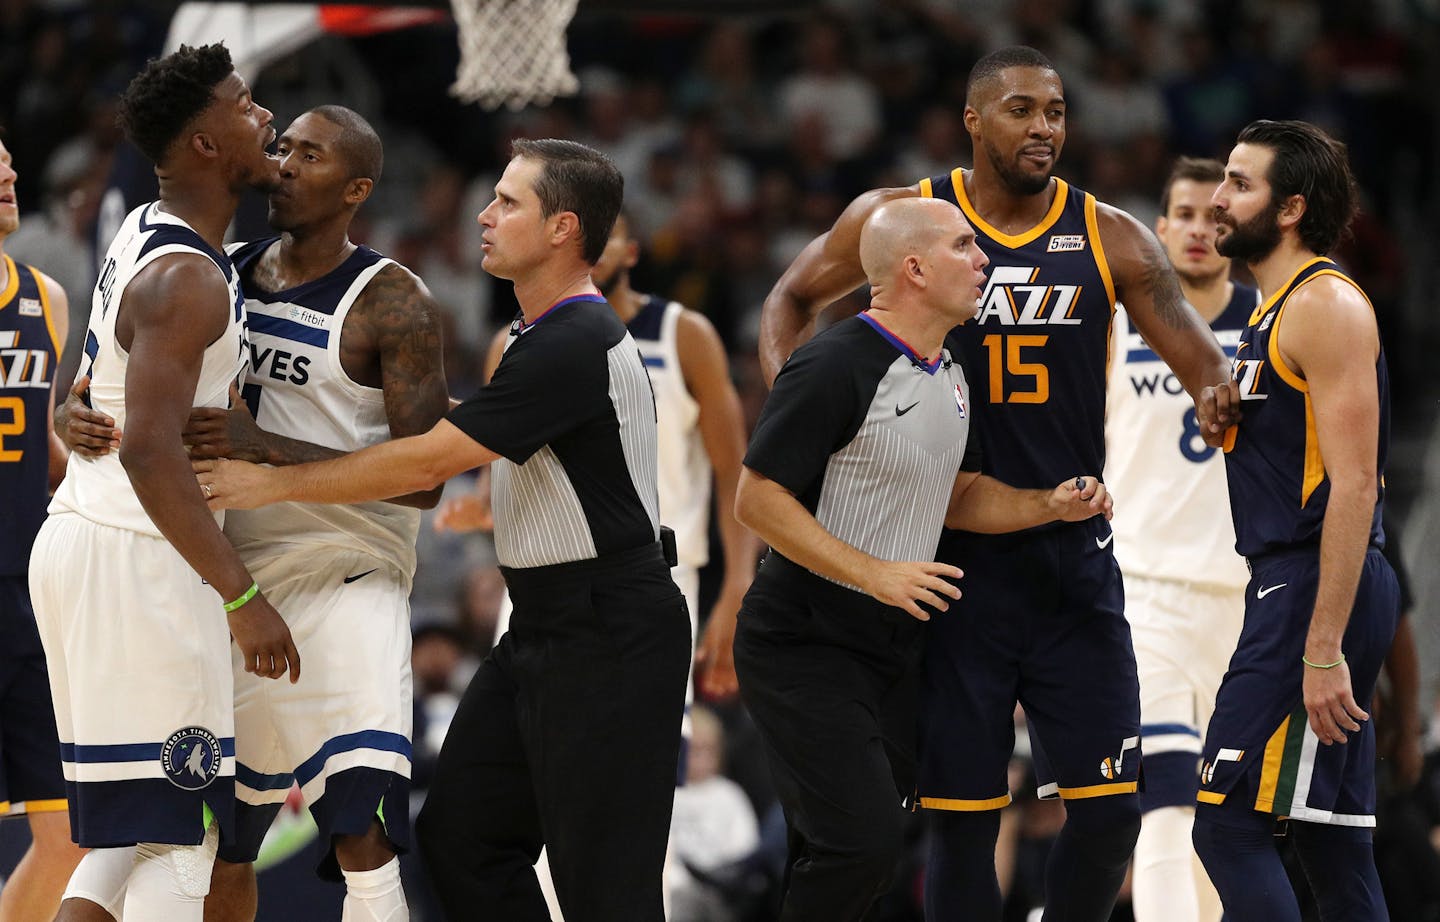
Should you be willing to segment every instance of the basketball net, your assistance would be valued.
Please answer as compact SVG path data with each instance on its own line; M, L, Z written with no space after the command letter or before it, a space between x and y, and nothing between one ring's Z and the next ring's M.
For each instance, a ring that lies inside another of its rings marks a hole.
M460 64L450 94L466 102L475 102L492 111L503 104L516 111L529 104L546 105L556 96L576 94L580 84L570 68L565 31L576 10L578 0L449 0L459 29Z

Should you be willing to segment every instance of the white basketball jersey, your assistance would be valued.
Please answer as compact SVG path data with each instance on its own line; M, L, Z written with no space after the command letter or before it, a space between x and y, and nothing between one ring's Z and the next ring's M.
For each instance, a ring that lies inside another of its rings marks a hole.
M656 404L658 431L658 486L661 523L676 531L678 563L699 568L708 561L708 537L712 482L712 467L698 428L699 406L686 387L676 344L676 327L683 308L679 303L648 295L643 306L627 326L640 351L651 380Z
M1212 585L1228 588L1243 588L1249 579L1244 560L1237 554L1222 452L1205 444L1195 420L1193 401L1170 369L1131 326L1122 305L1117 305L1111 350L1106 426L1106 484L1117 496L1113 522L1115 555L1123 574ZM1258 301L1257 290L1235 283L1230 303L1211 325L1226 355L1233 357L1241 331Z
M319 279L279 292L262 292L251 281L254 263L276 241L275 237L229 248L241 280L249 323L250 360L241 394L262 430L350 453L391 438L382 389L358 384L344 371L340 359L341 332L353 302L379 271L394 262L361 245L338 267ZM287 502L256 510L231 510L224 531L247 561L261 561L284 555L296 547L328 546L363 551L396 564L404 572L413 574L420 510L384 502L369 502L346 505Z
M170 254L191 253L207 257L222 275L229 291L226 330L206 348L192 403L194 407L227 407L229 390L243 370L245 358L245 313L234 267L226 255L214 249L182 219L160 211L158 201L136 208L126 217L107 252L95 288L79 375L90 375L89 395L91 407L112 417L122 432L126 426L125 382L129 356L116 339L115 324L124 293L132 279L155 260ZM72 511L100 524L160 537L160 532L141 505L120 460L125 450L123 442L119 450L92 460L72 452L64 480L51 502L50 512ZM220 309L218 304L196 305L196 314ZM223 514L216 514L217 522L223 522Z

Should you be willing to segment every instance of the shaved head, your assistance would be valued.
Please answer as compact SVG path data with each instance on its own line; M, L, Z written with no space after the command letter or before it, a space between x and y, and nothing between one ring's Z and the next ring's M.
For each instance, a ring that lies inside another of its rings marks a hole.
M878 207L867 219L862 229L860 241L860 259L869 284L873 287L889 282L895 274L903 271L905 260L912 255L922 260L946 228L947 221L957 209L948 202L933 198L911 197L893 200Z

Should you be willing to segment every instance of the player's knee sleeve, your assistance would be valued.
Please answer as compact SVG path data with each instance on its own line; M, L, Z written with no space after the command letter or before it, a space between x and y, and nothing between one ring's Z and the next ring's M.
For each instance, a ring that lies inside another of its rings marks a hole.
M1374 860L1372 830L1364 827L1348 827L1291 821L1290 832L1307 878L1310 882L1322 916L1364 922L1389 919Z
M1225 917L1230 922L1300 922L1300 913L1289 879L1274 843L1274 817L1256 812L1201 807L1196 810L1192 842L1224 905Z
M1194 809L1187 807L1163 807L1143 814L1140 832L1135 845L1134 857L1137 871L1152 867L1169 866L1189 868L1193 852L1192 833Z
M113 917L120 918L128 880L135 863L136 848L132 846L111 848L96 848L87 852L71 876L61 900L83 899L101 906Z
M218 829L212 825L199 845L189 846L140 842L136 847L137 874L143 865L150 864L169 877L171 893L176 897L186 900L202 900L209 892L212 871L218 846Z
M1090 859L1099 866L1113 868L1129 862L1140 832L1141 816L1138 798L1134 793L1067 801L1064 834L1083 840Z
M995 867L995 852L1001 824L1001 811L935 811L927 813L929 832L924 901L926 917L934 919L999 919L1001 914L1002 899Z

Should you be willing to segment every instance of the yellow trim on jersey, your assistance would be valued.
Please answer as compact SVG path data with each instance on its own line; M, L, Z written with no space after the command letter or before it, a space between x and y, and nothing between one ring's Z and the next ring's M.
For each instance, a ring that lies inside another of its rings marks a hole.
M7 800L0 800L0 815L10 815L11 802Z
M927 177L921 179L919 182L920 196L927 198L933 198L933 184L931 178Z
M957 202L968 219L976 229L1007 248L1016 249L1031 243L1051 227L1063 213L1068 198L1069 184L1057 177L1054 199L1048 212L1037 225L1017 235L1006 234L996 229L979 216L969 201L964 186L962 168L956 168L952 173L952 182Z
M1261 776L1254 808L1262 812L1271 812L1273 805L1281 770L1288 732L1292 718L1288 715L1267 742L1263 758Z
M46 284L46 277L33 267L29 267L37 286L47 328L56 352L57 366L63 350L63 344L59 339L54 325L51 304Z
M1138 782L1119 782L1071 788L1058 787L1058 793L1063 800L1083 799L1138 792Z
M959 812L973 812L988 811L1002 808L1010 804L1012 800L1010 793L998 797L986 799L960 799L921 797L918 801L920 807L928 809L934 809Z
M68 802L65 798L55 799L26 801L20 804L25 814L51 813L68 810Z
M8 280L5 290L0 293L0 309L6 307L15 296L19 288L19 279L17 267L13 259L7 255L3 255L4 262L8 271Z
M1227 796L1225 793L1206 791L1197 791L1197 802L1202 803L1218 805L1223 804Z
M1257 305L1249 318L1247 326L1255 326L1263 317L1278 301L1281 295L1288 291L1300 274L1317 262L1328 261L1328 257L1318 256L1307 261L1297 268L1290 278L1272 294Z
M1086 192L1084 204L1085 223L1097 269L1103 280L1112 310L1116 301L1115 288L1112 275L1098 229L1098 222L1096 208L1096 198L1092 195Z
M1301 509L1306 506L1310 497L1327 476L1320 450L1317 430L1311 397L1308 391L1304 395L1305 423L1305 449L1301 501Z

